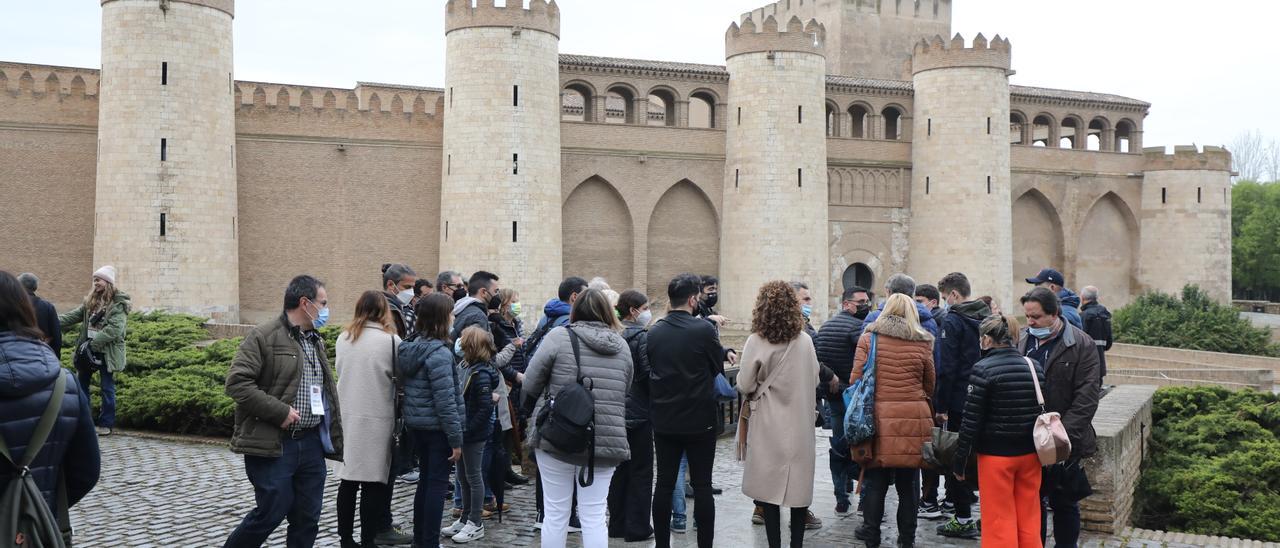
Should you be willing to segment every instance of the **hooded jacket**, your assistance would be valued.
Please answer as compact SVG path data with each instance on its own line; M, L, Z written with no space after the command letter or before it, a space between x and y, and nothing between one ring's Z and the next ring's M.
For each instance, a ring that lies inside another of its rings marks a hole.
M563 387L576 382L580 372L594 399L595 465L599 467L612 467L631 458L626 430L626 402L633 375L632 357L627 344L620 334L599 322L575 322L571 326L552 329L530 360L523 388L524 408L533 407L531 417L538 417L549 396L558 393ZM587 453L566 454L549 443L543 443L535 420L530 422L529 448L546 451L561 461L584 467L588 461ZM572 328L579 340L580 363L575 358L568 328Z
M645 327L635 322L623 321L624 328L622 335L630 350L633 362L633 374L631 386L628 392L626 406L627 411L626 420L628 428L635 428L650 421L650 399L649 380L650 370L648 354L648 333Z
M1062 422L1072 442L1072 458L1088 457L1096 453L1096 434L1092 424L1100 398L1100 384L1098 356L1094 342L1085 332L1068 324L1063 324L1057 340L1049 351L1048 357L1042 365L1046 383L1042 386L1047 411L1060 413ZM1019 349L1021 354L1028 355L1033 336L1024 328Z
M459 340L462 331L471 326L477 326L486 331L490 331L490 325L487 304L473 297L469 296L460 300L456 303L453 311L454 321L451 333L451 339L455 341Z
M498 375L493 363L483 362L475 365L462 364L459 373L463 388L461 393L464 403L465 416L463 440L466 444L487 441L493 432L493 416L495 405L492 395L498 387Z
M127 319L131 304L129 294L117 289L97 332L90 342L90 347L92 351L104 354L108 370L113 373L123 371L126 366L125 340ZM59 315L59 322L62 329L79 324L79 333L76 343L77 347L82 341L89 340L88 333L89 325L93 311L86 310L87 298L81 305L66 313Z
M409 429L439 431L445 434L451 447L458 448L463 445L463 420L465 416L464 403L460 391L461 383L455 364L452 348L439 339L419 337L401 344L398 353L398 367L403 377L405 395L403 403L403 415Z
M1062 317L1071 325L1083 330L1083 324L1079 309L1081 301L1078 295L1070 289L1064 287L1058 294L1061 305Z
M1016 348L996 348L974 366L965 403L965 409L955 456L953 460L954 466L959 467L968 462L971 453L1009 457L1036 453L1032 438L1032 429L1037 418L1041 413L1032 379L1032 368ZM1035 374L1043 389L1044 381L1043 368L1033 361ZM953 472L964 474L963 468Z
M9 331L0 331L0 433L14 460L23 458L32 435L53 394L53 383L63 371L49 347L43 341L19 336ZM53 429L41 450L30 466L31 473L51 509L55 508L58 474L64 474L68 504L73 506L97 484L100 472L100 454L88 399L82 392L74 374L68 372L61 406ZM9 462L0 457L0 491L4 490L14 470Z
M991 314L989 306L981 300L973 300L954 306L945 317L939 340L937 389L935 407L938 413L947 413L954 424L952 428L959 427L965 407L965 400L972 368L981 358L979 327L983 319Z
M933 411L930 400L934 391L935 373L932 348L933 336L910 329L903 318L896 316L886 316L869 325L859 341L850 384L862 377L864 365L869 358L871 334L877 334L877 349L874 363L876 379L874 408L876 431L872 448L872 460L867 468L923 468L922 444L930 439L933 426Z

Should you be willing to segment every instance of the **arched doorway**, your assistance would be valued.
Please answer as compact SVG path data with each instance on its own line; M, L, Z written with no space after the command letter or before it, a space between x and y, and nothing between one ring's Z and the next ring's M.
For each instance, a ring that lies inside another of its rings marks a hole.
M1095 203L1089 212L1081 229L1079 238L1076 280L1068 280L1077 288L1089 285L1098 287L1101 300L1114 310L1132 299L1134 256L1138 249L1137 239L1138 225L1131 211L1119 197L1112 193L1107 193Z
M647 294L651 301L663 305L667 302L666 291L668 283L675 275L687 272L702 275L718 275L720 242L717 214L709 199L697 186L685 179L668 189L655 206L648 228Z
M632 286L634 273L633 264L633 227L630 212L623 198L610 183L599 177L591 177L572 191L562 209L563 272L565 276L575 275L589 278L602 275L613 287L625 289Z
M874 273L868 265L859 262L851 265L844 270L842 277L842 284L843 290L847 290L852 287L859 287L870 290L874 289Z
M1034 276L1043 268L1052 267L1061 271L1065 268L1063 234L1059 217L1053 206L1039 190L1032 189L1020 196L1014 203L1012 213L1013 231L1020 236L1013 239L1012 247L1013 267L1013 283L1014 293L1018 294L1027 289L1025 279Z

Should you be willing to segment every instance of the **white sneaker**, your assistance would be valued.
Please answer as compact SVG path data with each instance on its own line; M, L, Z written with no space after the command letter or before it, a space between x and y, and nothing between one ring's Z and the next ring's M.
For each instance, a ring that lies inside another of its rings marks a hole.
M461 532L465 527L467 523L464 519L459 518L448 527L441 530L442 536L447 536L451 537Z
M485 536L485 531L483 525L469 522L461 530L451 538L456 543L461 544L480 539Z

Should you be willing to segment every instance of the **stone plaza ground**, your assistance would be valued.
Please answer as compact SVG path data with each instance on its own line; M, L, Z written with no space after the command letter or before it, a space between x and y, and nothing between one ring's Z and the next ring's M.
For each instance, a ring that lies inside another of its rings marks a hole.
M76 530L77 547L218 547L253 504L252 488L245 477L242 458L221 445L168 440L120 432L102 439L102 478L94 491L72 509L71 517ZM716 546L767 546L763 527L750 524L752 502L740 492L742 466L733 457L733 440L727 436L719 442L713 482L725 492L716 499ZM827 437L823 430L815 430L818 447L813 511L823 520L823 528L808 533L806 545L818 547L863 546L852 535L861 518L855 514L836 516L829 472L826 465ZM513 507L500 524L493 520L486 521L486 537L470 545L516 547L539 545L538 532L534 527L534 490L531 484L508 492L507 500ZM325 503L317 546L338 546L334 500L338 481L331 472L326 486ZM920 521L916 546L937 547L978 547L978 541L959 541L940 537L933 531L937 522ZM411 529L413 485L397 484L393 506L395 521ZM1090 536L1083 546L1180 546L1173 544ZM884 531L885 546L892 546L897 538L891 510L897 506L891 489ZM696 546L696 537L691 530L687 535L674 535L673 546ZM610 547L646 548L654 543L626 543L614 539ZM284 546L284 524L267 545ZM570 535L570 546L580 546L580 535Z

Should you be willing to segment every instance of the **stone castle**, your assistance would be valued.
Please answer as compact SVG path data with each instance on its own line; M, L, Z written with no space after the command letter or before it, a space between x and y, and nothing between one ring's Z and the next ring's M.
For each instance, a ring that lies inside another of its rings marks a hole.
M1145 290L1175 291L1190 281L1226 300L1230 290L1230 154L1212 147L1142 148L1146 102L1109 94L1011 86L1011 43L1001 37L950 38L952 0L783 0L743 15L725 34L726 66L561 54L560 12L554 1L446 1L446 87L430 88L362 82L348 90L233 79L233 0L102 0L102 70L0 62L0 233L0 269L38 272L45 296L64 306L78 301L96 264L115 264L136 305L204 314L225 321L259 321L278 313L282 288L295 273L313 273L328 283L335 318L348 317L359 291L378 287L380 263L406 262L426 277L442 269L495 271L537 311L564 275L605 276L615 288L639 287L661 303L669 277L683 271L719 274L725 315L746 322L759 284L771 279L806 280L814 290L816 317L825 318L849 284L874 287L899 270L930 282L955 269L970 274L977 295L990 294L1007 307L1026 289L1021 279L1050 264L1063 270L1071 286L1096 285L1114 306Z

